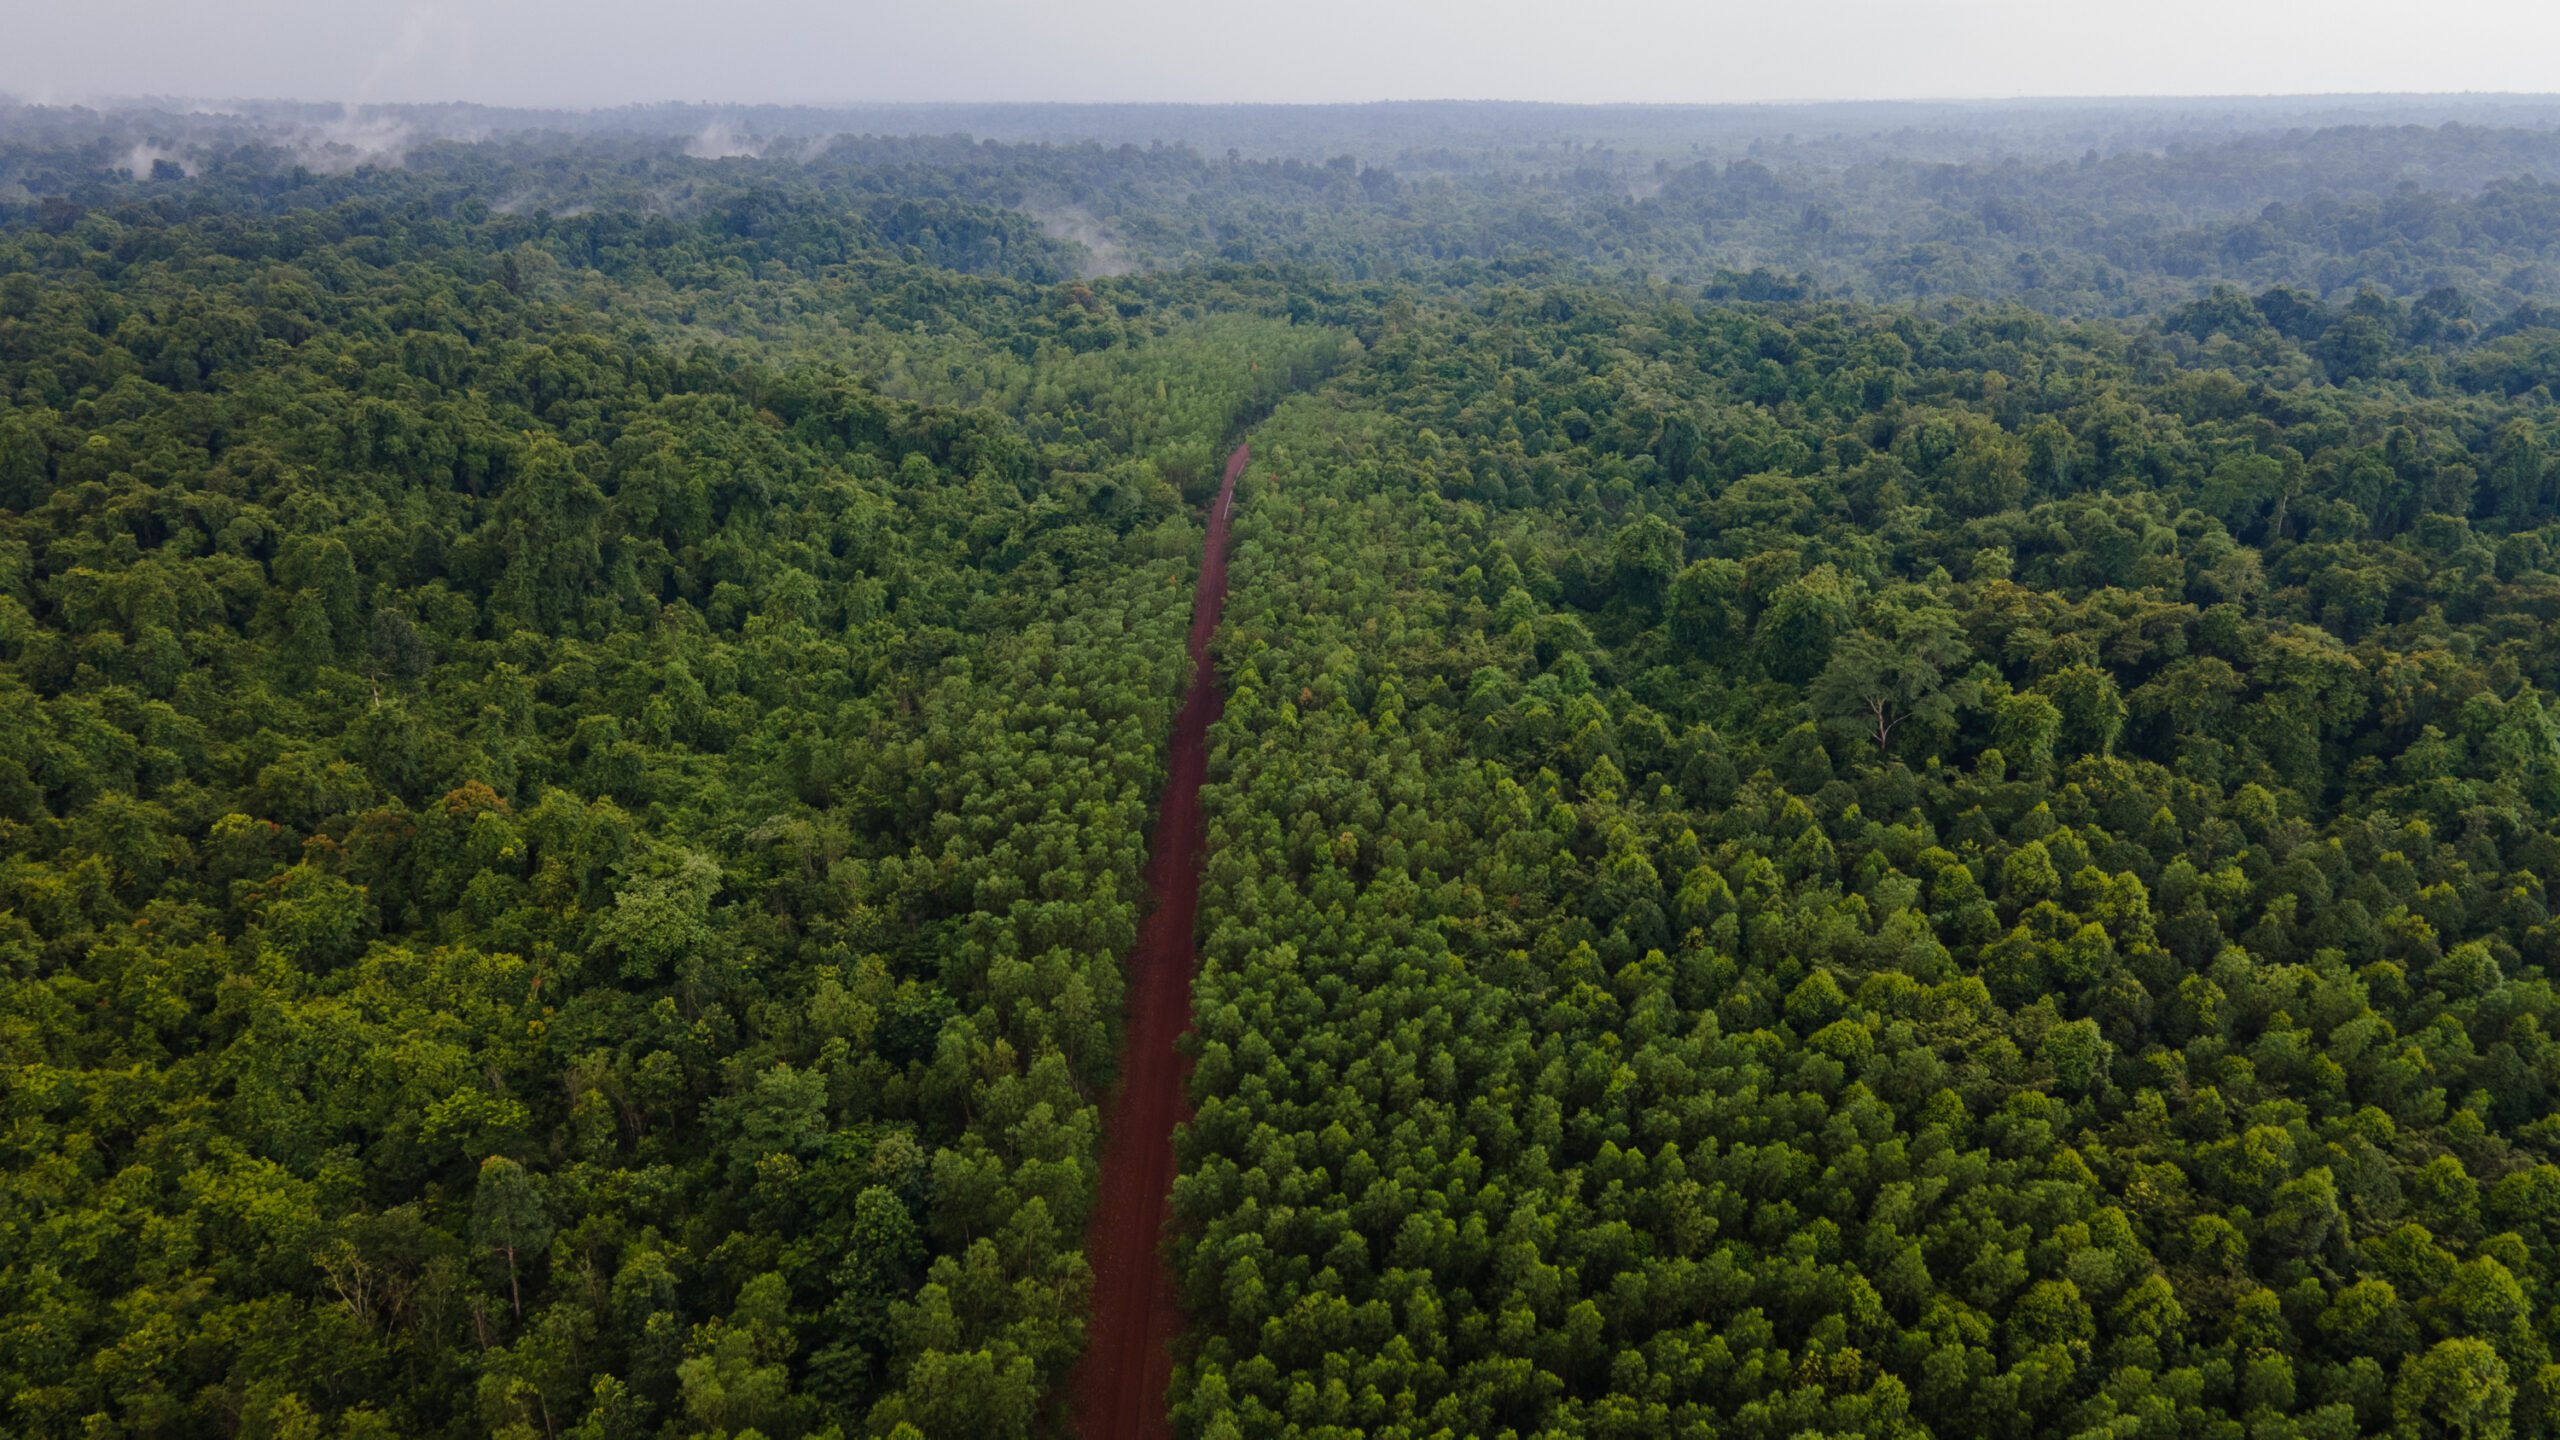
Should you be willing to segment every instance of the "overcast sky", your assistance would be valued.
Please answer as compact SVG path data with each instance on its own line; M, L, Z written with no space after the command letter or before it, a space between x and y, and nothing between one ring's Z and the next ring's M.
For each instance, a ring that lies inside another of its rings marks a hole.
M2544 0L1619 0L1287 0L1251 5L1206 0L418 0L0 0L0 90L40 102L135 94L588 106L642 101L1155 100L1347 101L1462 97L1594 102L2422 91L2560 91L2560 6Z

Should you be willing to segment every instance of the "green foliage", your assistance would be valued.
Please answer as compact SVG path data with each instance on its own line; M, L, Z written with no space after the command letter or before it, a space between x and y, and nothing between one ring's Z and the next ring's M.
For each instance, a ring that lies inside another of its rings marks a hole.
M124 122L9 109L0 153L0 1429L14 1435L934 1436L1046 1434L1083 1335L1098 1130L1215 461L1249 425L1208 808L1192 1104L1175 1192L1184 1434L2522 1436L2560 1424L2560 1049L2548 878L2560 865L2560 536L2545 131L2413 125L1918 166L1899 140L1768 146L1772 157L1414 144L1396 163L877 137L715 162L619 127L421 146L408 165L348 169L259 127L204 120L201 174L115 175Z
M1176 702L1198 532L1179 493L1244 419L1358 349L1341 331L1124 288L1120 304L868 254L779 272L797 297L932 295L944 349L984 369L863 379L815 359L825 326L728 343L662 314L671 289L741 297L787 241L622 217L581 226L442 214L390 175L332 205L264 214L134 212L67 234L0 226L0 278L13 279L0 345L0 1060L11 1076L0 1185L0 1430L16 1434L813 1435L897 1426L1021 1435L1080 1347L1087 1280L1081 1247L1162 737ZM597 252L566 270L577 232L649 251L635 271ZM866 323L856 356L907 344L904 315Z
M2551 584L2548 508L2510 520L2428 475L2515 460L2514 426L2546 424L2543 401L2332 382L2286 341L2250 361L2236 411L2194 403L2226 357L2189 349L2137 364L2112 333L1969 309L1934 319L1827 304L1745 309L1550 287L1422 309L1321 396L1289 403L1258 431L1229 599L1231 695L1212 777L1198 1068L1175 1205L1195 1356L1176 1386L1180 1421L1206 1434L2533 1434L2552 1351L2553 939L2542 874L2560 853L2546 782L2559 665L2533 598ZM1675 478L1653 452L1665 410L1702 437ZM2355 365L2387 374L2408 352L2390 343Z

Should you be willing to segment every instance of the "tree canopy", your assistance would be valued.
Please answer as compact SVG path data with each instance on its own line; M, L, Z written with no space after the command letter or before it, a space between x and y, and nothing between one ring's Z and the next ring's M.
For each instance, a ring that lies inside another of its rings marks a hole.
M2546 295L2560 140L2530 125L2113 128L2085 157L2013 115L1980 135L1693 136L1674 115L1607 147L1527 138L1468 109L1293 121L1316 154L879 134L689 155L643 111L357 158L292 116L7 108L0 134L0 1431L31 1436L979 1437L1059 1433L1059 1384L1083 1348L1099 1133L1216 460L1250 431L1218 666L1190 1087L1168 1240L1186 1320L1172 1404L1184 1436L2527 1436L2560 1427L2560 1013L2549 877L2560 870L2560 296Z

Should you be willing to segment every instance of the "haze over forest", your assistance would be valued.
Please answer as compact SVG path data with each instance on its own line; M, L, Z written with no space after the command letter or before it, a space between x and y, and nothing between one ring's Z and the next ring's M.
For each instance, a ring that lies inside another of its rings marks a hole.
M2548 57L2560 51L2560 15L2529 0L2435 0L2421 15L2390 0L2331 0L2314 14L2287 0L2174 0L2054 4L2017 0L1839 0L1813 7L1727 0L1589 0L1566 15L1531 0L1306 0L1283 9L1224 0L960 0L929 6L829 0L744 0L713 13L669 0L399 0L395 3L259 0L254 5L128 0L115 6L17 6L0 60L0 91L50 103L148 94L587 107L667 100L790 101L1357 102L1394 99L1491 98L1548 102L1750 102L1934 97L2548 92L2560 85Z

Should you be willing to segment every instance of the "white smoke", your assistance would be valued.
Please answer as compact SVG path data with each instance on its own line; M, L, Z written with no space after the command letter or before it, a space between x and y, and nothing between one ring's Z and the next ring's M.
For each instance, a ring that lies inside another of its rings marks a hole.
M357 107L380 99L386 82L418 68L421 62L439 57L449 64L469 67L472 49L471 19L431 3L412 3L403 16L399 33L390 46L378 55L353 94Z
M685 145L683 153L692 158L710 160L741 158L760 158L764 152L765 142L741 135L724 119L714 119Z
M1085 278L1130 274L1138 268L1115 236L1094 216L1079 207L1066 207L1034 209L1029 212L1047 236L1054 240L1081 245L1089 257L1082 269Z
M153 177L157 163L164 160L175 164L187 178L192 178L198 173L194 163L175 152L146 141L137 141L120 161L118 168L130 173L136 180L148 180Z
M346 174L369 164L395 169L403 163L416 135L408 124L386 117L365 118L359 111L344 108L339 119L303 130L287 144L299 164L319 175Z
M301 165L319 175L345 174L368 165L397 169L420 137L410 124L387 116L365 114L368 107L381 98L386 85L414 72L424 63L435 61L468 67L472 55L471 19L434 3L412 3L402 16L398 34L367 69L336 120L306 128L286 144Z

